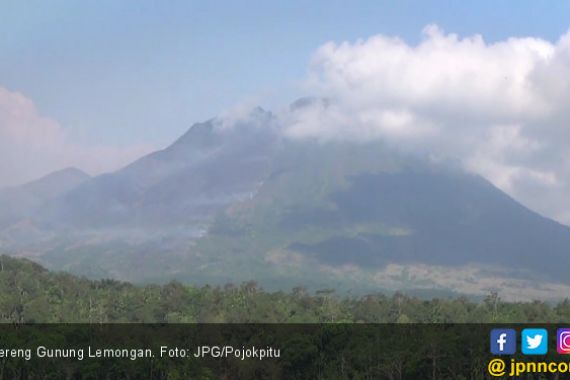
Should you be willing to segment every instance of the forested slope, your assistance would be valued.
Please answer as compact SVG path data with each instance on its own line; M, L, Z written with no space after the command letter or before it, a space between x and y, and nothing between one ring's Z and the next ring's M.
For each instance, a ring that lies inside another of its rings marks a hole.
M424 300L397 293L389 296L379 294L360 297L337 297L333 290L324 290L311 294L301 287L296 288L287 293L281 292L270 293L262 290L253 282L222 287L193 287L174 282L164 285L135 285L110 280L94 281L83 279L64 273L53 273L28 260L0 256L0 321L5 323L22 322L87 322L91 323L122 322L267 322L285 323L318 322L420 322L424 323L465 322L566 322L570 320L570 302L566 300L554 305L541 302L523 303L503 303L498 295L492 293L483 302L474 302L464 298L452 298Z

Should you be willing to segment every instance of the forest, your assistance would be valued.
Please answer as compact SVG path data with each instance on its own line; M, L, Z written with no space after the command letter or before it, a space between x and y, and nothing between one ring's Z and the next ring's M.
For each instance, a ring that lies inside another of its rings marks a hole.
M454 297L425 299L411 296L401 293L358 296L340 296L332 288L311 292L300 286L288 292L266 292L254 281L235 285L195 287L174 282L162 285L138 285L112 280L90 280L65 273L52 272L29 260L0 255L0 322L7 323L196 323L554 323L570 321L570 301L566 299L556 303L540 301L517 303L503 302L498 293L491 293L481 301L475 301L465 297Z

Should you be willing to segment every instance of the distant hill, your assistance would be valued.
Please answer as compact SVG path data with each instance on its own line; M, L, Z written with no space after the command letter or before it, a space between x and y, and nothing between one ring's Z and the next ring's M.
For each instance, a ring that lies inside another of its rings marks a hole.
M0 193L0 209L4 210L0 233L6 252L35 256L51 268L64 269L93 277L111 277L134 281L166 281L173 278L192 283L224 283L256 279L275 288L288 288L300 283L314 288L331 287L362 292L387 288L446 290L478 294L501 289L516 297L562 296L570 287L564 269L569 262L570 228L536 214L500 191L486 180L452 165L396 152L380 143L328 142L284 138L272 114L257 108L246 118L229 125L216 118L196 125L169 147L145 156L119 171L91 178L77 171L62 171L25 186ZM313 100L301 100L293 106L300 107Z

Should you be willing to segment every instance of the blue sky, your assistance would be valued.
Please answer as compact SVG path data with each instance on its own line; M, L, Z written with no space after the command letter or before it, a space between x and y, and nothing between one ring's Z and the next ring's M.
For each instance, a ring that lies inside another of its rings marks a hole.
M570 2L506 1L349 1L166 1L8 1L0 3L0 86L23 94L35 103L40 113L54 119L77 141L120 146L134 144L165 145L180 135L194 122L212 117L242 101L253 98L264 107L275 109L304 94L301 85L312 53L326 41L351 41L377 34L396 35L413 44L419 40L421 31L427 24L436 23L445 30L463 35L482 34L488 42L511 37L533 35L553 42L569 28Z

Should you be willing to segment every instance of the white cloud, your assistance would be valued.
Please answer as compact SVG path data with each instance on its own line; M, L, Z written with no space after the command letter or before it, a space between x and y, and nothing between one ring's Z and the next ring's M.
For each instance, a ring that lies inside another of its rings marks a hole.
M294 137L314 137L320 139L362 139L378 138L410 150L428 152L439 157L459 158L467 168L481 174L533 209L570 224L570 141L570 32L554 43L537 38L513 38L489 44L480 36L462 37L445 33L436 26L430 25L424 29L422 41L414 46L396 38L380 35L350 43L326 43L315 52L309 69L308 88L314 93L331 98L331 102L314 102L311 107L302 107L287 117L287 133Z
M125 148L106 146L83 146L70 141L64 129L54 120L39 114L33 102L23 95L0 87L0 187L14 185L35 179L50 172L71 166L80 168L91 174L96 174L115 169L151 150L149 146L136 146Z

